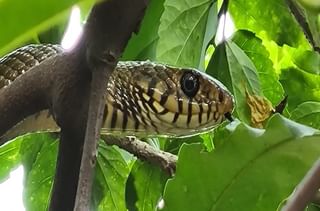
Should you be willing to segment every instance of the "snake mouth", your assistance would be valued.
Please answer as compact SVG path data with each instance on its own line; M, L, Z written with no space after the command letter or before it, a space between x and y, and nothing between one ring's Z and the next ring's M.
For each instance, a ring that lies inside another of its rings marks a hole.
M226 119L230 121L231 122L235 121L234 120L231 113L230 112L226 112L224 115Z

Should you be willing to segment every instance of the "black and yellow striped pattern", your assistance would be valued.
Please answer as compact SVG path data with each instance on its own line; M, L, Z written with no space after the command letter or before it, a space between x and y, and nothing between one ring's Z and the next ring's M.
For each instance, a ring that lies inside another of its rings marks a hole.
M184 68L177 68L161 64L157 64L149 61L137 62L119 62L107 85L106 105L102 133L106 133L132 135L149 135L182 136L190 135L208 130L212 128L223 121L226 113L231 113L233 109L233 100L232 96L220 82L205 74L194 69ZM17 50L0 60L0 89L10 84L14 79L42 61L62 51L60 47L55 45L31 45ZM30 124L37 125L35 121L50 122L51 128L54 123L50 115L42 111L40 116L39 114L29 118L18 125L13 133L15 135L31 131ZM196 79L198 87L190 98L183 88L183 78L187 73ZM26 128L30 131L22 131ZM38 129L34 127L33 131ZM38 128L42 130L46 128ZM42 126L46 124L41 123Z

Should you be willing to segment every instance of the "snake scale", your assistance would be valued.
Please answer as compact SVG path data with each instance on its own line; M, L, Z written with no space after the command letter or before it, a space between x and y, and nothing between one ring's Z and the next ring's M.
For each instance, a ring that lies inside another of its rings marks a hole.
M147 61L120 61L110 78L107 87L106 103L102 133L105 134L110 133L114 134L137 135L141 136L150 135L175 136L186 136L203 132L209 130L225 120L227 118L231 118L231 114L234 105L232 96L225 86L215 79L195 69L189 68L179 68ZM24 73L48 58L64 51L59 45L45 44L35 44L23 47L16 50L0 59L0 92L13 81L18 77ZM58 130L52 117L48 111L41 111L41 112L27 118L8 131L3 138L11 138L24 133L29 132L43 130Z

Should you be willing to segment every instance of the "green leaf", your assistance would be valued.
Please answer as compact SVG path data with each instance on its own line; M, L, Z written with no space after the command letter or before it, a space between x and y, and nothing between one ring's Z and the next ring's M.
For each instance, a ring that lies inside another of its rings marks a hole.
M120 152L114 147L108 146L101 142L100 142L98 150L98 154L96 168L96 176L94 184L94 197L93 201L98 205L98 210L110 210L121 211L126 210L125 199L125 185L127 178L129 174L129 169L127 165Z
M165 183L169 177L157 166L155 166L148 163L137 160L134 165L131 172L130 176L131 176L133 180L133 184L126 184L128 185L132 185L135 190L136 194L136 201L135 206L136 210L143 211L155 210L157 204L162 195Z
M25 177L24 198L24 203L28 211L29 210L47 210L49 202L49 196L52 185L54 172L55 172L56 160L58 145L57 139L49 133L37 133L23 136L23 143L21 147L21 155L23 158L22 162L24 166L25 173Z
M38 33L47 29L51 26L60 22L67 18L68 12L72 5L84 1L82 0L65 0L58 3L54 0L45 0L47 1L37 0L28 1L22 0L17 0L13 1L9 0L2 0L0 3L0 16L1 24L5 26L0 28L0 56L15 48L37 35ZM91 1L93 0L86 0Z
M299 123L307 125L315 128L320 129L320 102L304 102L298 106L292 111L291 116L290 118L295 121L299 122Z
M256 68L250 59L238 45L231 41L224 43L217 46L209 64L207 68L206 72L216 78L224 84L233 94L235 98L236 104L236 110L238 115L240 119L247 123L251 122L250 121L250 115L249 108L246 101L246 90L257 95L262 95L260 88L260 84Z
M246 54L251 60L254 64L257 70L259 77L262 91L264 96L268 98L275 106L280 102L283 97L284 91L280 82L279 83L279 78L274 69L272 61L269 58L269 53L263 45L262 40L256 37L254 33L249 31L241 30L235 33L232 39Z
M301 51L296 54L293 55L294 58L293 59L296 66L297 64L297 67L305 71L313 74L320 75L320 54L316 52L312 51Z
M310 47L303 33L298 24L292 16L288 7L284 0L272 0L266 1L260 0L256 1L238 0L230 1L229 10L233 18L234 23L238 29L247 29L255 33L260 37L275 41L280 45L287 44L295 47L300 46L304 46L304 48L310 48Z
M202 47L201 54L200 63L198 68L201 70L205 70L206 62L205 60L208 47L209 47L209 44L213 39L216 34L216 33L218 25L217 3L219 2L215 1L214 2L211 6L209 11L207 20L205 33Z
M209 11L212 4L212 0L166 0L164 4L164 11L160 21L161 23L159 29L159 40L157 48L157 60L168 64L193 67L198 67L200 63L201 51L203 45L206 26Z
M1 156L1 162L5 163L0 169L4 176L9 174L11 169L20 162L24 165L25 175L24 200L27 210L47 210L49 201L49 197L55 170L57 151L57 137L51 133L35 133L22 136L0 148L0 152L4 152ZM94 184L93 199L94 208L98 207L98 210L126 210L125 205L125 183L129 174L129 170L126 162L120 152L114 147L106 146L102 141L99 145L98 154Z
M318 14L311 13L307 13L307 21L312 35L315 43L315 46L319 48L318 49L320 48L320 16L319 12Z
M299 3L305 7L303 8L305 8L311 11L312 12L316 13L320 13L320 2L317 0L298 0Z
M147 9L143 20L141 24L141 28L139 30L138 34L133 36L129 41L123 54L123 60L145 60L147 59L154 60L156 56L156 47L159 39L158 30L160 23L160 18L164 10L163 6L164 0L151 0Z
M319 76L302 71L296 68L289 68L281 71L280 81L282 84L286 94L288 95L288 108L290 112L294 109L300 104L307 101L320 101L320 76Z
M18 166L18 165L21 161L20 150L22 139L20 138L18 138L0 147L0 182L1 182L6 179L6 178L14 168Z
M317 159L320 152L320 135L314 135L317 131L311 128L298 124L276 114L270 121L265 130L252 128L242 123L234 127L229 125L230 135L221 145L211 152L203 152L201 145L196 144L192 145L185 145L181 148L175 177L167 183L164 196L165 206L165 210L225 210L252 211L276 210L283 200L289 196L308 170Z

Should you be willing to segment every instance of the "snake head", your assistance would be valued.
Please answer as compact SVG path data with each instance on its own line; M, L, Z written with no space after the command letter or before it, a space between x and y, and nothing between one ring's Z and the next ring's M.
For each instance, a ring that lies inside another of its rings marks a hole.
M216 126L228 117L230 119L234 106L233 97L227 89L222 83L208 75L195 69L187 68L179 68L158 64L145 62L147 63L139 63L140 67L139 72L134 72L131 76L131 80L135 87L139 87L140 94L147 105L147 119L150 119L150 128L148 124L147 129L154 127L158 134L173 136L186 136L206 131Z
M142 62L119 62L117 67L109 80L107 98L107 109L108 113L104 127L109 128L113 131L120 131L137 135L137 131L141 136L150 135L171 136L188 136L204 132L216 126L222 122L227 118L231 118L234 105L232 96L225 86L217 80L195 69L187 68L179 68L147 61Z

